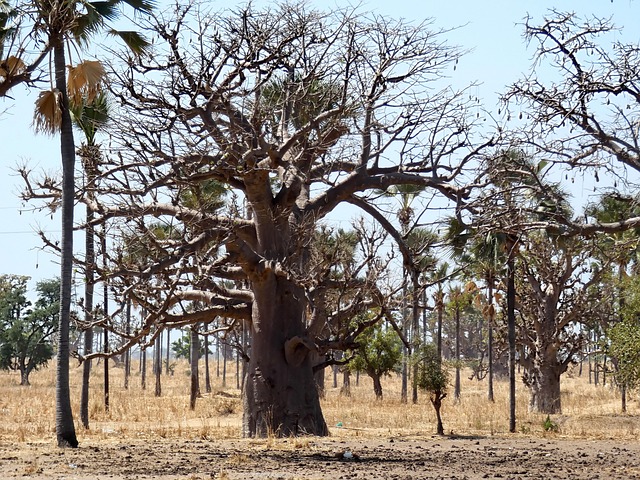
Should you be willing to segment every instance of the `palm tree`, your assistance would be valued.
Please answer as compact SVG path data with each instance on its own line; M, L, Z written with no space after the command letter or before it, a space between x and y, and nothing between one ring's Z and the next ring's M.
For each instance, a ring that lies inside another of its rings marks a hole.
M396 214L401 227L401 234L405 239L410 232L411 228L410 226L414 213L411 205L416 197L424 190L424 186L407 184L400 184L389 188L386 193L393 196L399 196L400 202L400 207ZM403 265L403 271L402 322L404 332L409 342L410 340L408 333L410 329L410 325L408 321L406 300L407 290L407 273L411 273L416 287L416 273L413 268L411 272L407 272L407 265ZM407 403L408 393L408 359L411 354L411 348L406 343L403 348L401 400L403 403ZM417 385L414 389L415 393L414 397L417 402ZM413 316L417 318L417 310ZM416 291L413 296L417 295Z
M84 96L71 102L71 110L73 123L84 133L85 141L78 150L77 154L81 159L85 173L86 194L89 199L93 200L98 167L101 159L100 147L96 143L96 133L108 120L108 104L104 93L99 93L92 98ZM85 356L92 352L93 334L93 307L95 260L94 229L91 223L93 216L91 208L87 205L86 212L85 243L85 292L84 303L86 328L84 335L84 352ZM80 410L81 421L85 429L89 427L88 407L89 399L89 384L91 365L91 360L86 360L83 365L83 371Z
M417 354L420 348L421 340L419 333L420 327L420 319L419 315L420 307L420 301L425 291L425 287L420 285L420 280L426 272L433 270L436 261L431 251L439 240L438 235L433 231L423 228L417 228L412 230L407 234L406 239L407 246L411 253L411 258L413 263L411 275L413 282L411 293L412 297L412 348L414 353ZM418 391L419 369L418 362L414 360L412 375L412 403L417 403L418 399ZM426 302L426 300L422 310L425 311Z
M497 232L505 238L507 289L506 295L509 354L509 408L510 414L509 429L512 434L516 432L516 400L515 396L516 384L515 368L516 356L515 280L516 260L522 234L525 226L537 223L538 227L544 229L549 237L558 238L561 232L553 223L558 219L565 219L570 217L571 208L567 200L567 194L561 190L559 184L546 181L544 175L548 162L543 161L536 163L525 152L511 149L503 151L488 159L487 174L490 181L498 190L492 192L487 203L489 231Z
M506 238L502 233L490 232L481 236L476 230L459 222L456 217L449 219L445 238L451 247L454 256L460 260L464 265L468 265L472 276L479 276L484 282L487 290L485 300L481 300L483 315L487 319L488 387L488 400L494 402L493 373L493 332L495 309L493 305L494 289L505 261L504 255ZM480 324L481 335L483 329Z
M91 36L104 28L107 21L116 19L124 2L139 12L150 12L153 5L146 0L113 1L92 3L78 0L65 0L54 2L46 1L36 3L38 10L38 23L36 31L44 32L52 50L54 69L52 90L41 93L37 100L34 121L36 131L60 135L62 172L61 205L62 228L61 243L61 273L60 316L56 379L56 430L58 446L76 448L78 444L74 425L69 392L69 331L72 285L73 249L73 236L75 185L74 171L75 161L75 148L69 97L96 94L101 77L95 69L96 65L84 62L67 77L66 44L70 42L82 45L87 44ZM148 45L142 36L132 32L120 32L107 28L109 33L120 36L134 53L141 53Z
M447 279L451 278L451 274L449 271L449 265L446 261L439 264L429 279L436 284L436 291L434 295L435 306L437 315L437 327L436 342L438 359L442 360L442 337L443 325L444 303L445 296L444 283Z

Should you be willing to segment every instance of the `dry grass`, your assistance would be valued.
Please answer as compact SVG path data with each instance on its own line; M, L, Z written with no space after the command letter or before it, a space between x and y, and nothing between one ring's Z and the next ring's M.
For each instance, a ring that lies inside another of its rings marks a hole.
M78 426L78 438L101 440L132 438L177 437L199 439L240 437L242 409L239 391L234 388L223 389L213 369L213 392L198 399L195 411L189 411L187 364L179 364L174 376L162 376L162 397L154 397L153 376L147 379L148 388L142 391L137 370L130 380L131 389L123 390L123 369L111 368L110 411L105 413L102 393L103 387L102 366L93 369L91 381L92 389L90 407L91 428L85 431ZM558 428L558 432L547 432L542 426L547 416L528 412L528 391L520 384L517 390L518 431L520 435L542 436L546 435L601 439L635 439L640 428L640 408L635 400L628 402L628 413L621 415L619 394L613 387L590 385L585 377L568 374L563 377L563 413L550 418ZM421 393L418 405L400 403L400 381L390 376L383 381L384 401L375 401L371 382L367 377L361 377L359 386L352 386L352 396L348 400L339 395L339 389L331 388L331 378L327 378L327 395L322 409L333 436L339 437L414 436L432 435L435 431L435 414L425 395ZM54 441L54 365L32 375L32 387L19 387L19 377L14 374L0 373L0 441L19 442ZM444 401L443 416L446 432L461 435L499 435L508 433L508 384L502 380L495 381L495 403L487 402L486 382L470 381L463 374L462 395L458 403L451 396ZM289 450L313 448L313 441L301 439L261 439L256 446ZM71 380L74 415L79 413L81 368L72 365ZM229 364L228 384L236 385L234 364Z

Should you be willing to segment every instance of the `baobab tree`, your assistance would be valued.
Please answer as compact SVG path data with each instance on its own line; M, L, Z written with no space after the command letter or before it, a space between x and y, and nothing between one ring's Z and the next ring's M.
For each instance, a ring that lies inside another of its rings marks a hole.
M637 42L621 40L625 38L610 20L595 17L581 18L573 13L551 10L547 16L538 22L531 18L526 19L524 37L536 47L532 72L525 78L513 84L504 96L505 115L514 117L514 111L525 113L528 121L518 129L520 141L545 153L545 158L566 168L565 176L573 178L582 171L592 175L596 191L601 176L610 176L612 181L603 186L619 191L628 188L629 170L640 171L640 132L637 127L640 111L640 88L635 80L640 72ZM630 211L626 218L613 220L604 218L589 222L572 219L566 221L568 231L578 234L591 234L597 231L612 232L637 227L640 223L637 212ZM542 72L554 72L546 79Z
M521 321L518 326L520 344L526 347L519 361L525 368L524 380L530 391L530 408L538 412L552 414L561 412L560 382L561 376L575 359L576 354L582 351L586 340L578 327L582 323L588 323L597 317L598 304L608 301L598 286L604 267L592 258L592 252L587 241L578 237L566 238L551 238L538 232L529 235L521 240L523 248L519 258L516 277L517 281L518 300L516 305Z
M94 222L117 224L123 236L144 238L153 243L159 254L146 263L131 263L118 247L111 252L110 286L146 309L147 317L141 330L129 336L129 344L149 333L153 325L177 326L201 322L206 325L218 316L245 323L250 328L251 344L245 385L243 431L245 436L327 434L313 377L312 352L344 346L344 338L353 340L353 332L332 327L373 307L384 309L384 297L378 288L386 262L369 247L373 241L363 236L363 260L339 282L319 276L311 254L314 234L320 221L345 202L373 206L367 195L398 185L417 185L454 202L466 195L463 177L474 156L492 141L478 142L471 133L475 116L466 114L467 97L438 81L460 56L460 51L443 43L443 31L431 31L428 23L415 25L347 9L328 14L310 10L303 4L285 4L259 11L250 6L231 13L206 14L190 4L144 22L143 28L156 39L153 56L125 59L125 63L113 69L112 93L121 107L112 136L119 149L104 167L96 200L81 199L94 210ZM181 196L212 180L226 186L233 195L225 211L216 213L188 207ZM155 221L175 228L176 237L157 239L150 228ZM328 332L328 337L318 338L314 332Z

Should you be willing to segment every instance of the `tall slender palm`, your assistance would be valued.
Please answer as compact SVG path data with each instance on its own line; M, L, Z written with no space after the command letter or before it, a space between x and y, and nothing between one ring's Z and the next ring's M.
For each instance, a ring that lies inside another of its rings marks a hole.
M432 271L435 265L436 261L432 253L432 249L439 240L438 235L433 231L423 228L415 228L407 234L406 241L408 247L411 252L412 262L412 287L411 291L412 307L412 348L414 353L418 353L420 348L421 340L419 333L420 327L420 299L425 289L420 284L420 280L426 272ZM418 399L418 386L419 366L417 360L412 363L412 403L417 403Z
M396 185L387 190L387 194L394 196L398 196L400 201L400 207L397 212L397 217L400 224L402 236L405 237L410 233L412 220L414 212L411 206L414 200L425 188L419 185L402 184ZM403 294L402 307L403 329L408 341L409 339L410 323L408 320L406 300L407 296L407 274L411 272L413 282L415 287L417 277L414 271L407 271L407 265L403 265ZM403 403L407 402L408 394L408 360L411 354L411 348L405 344L403 348L401 400ZM417 402L417 386L415 398ZM416 311L414 317L418 316Z
M449 265L446 261L438 265L430 277L430 281L436 284L436 291L434 295L435 306L437 315L437 331L436 335L437 355L440 362L442 359L442 341L443 323L444 305L445 295L444 284L447 279L451 277L449 270Z
M77 152L82 162L85 175L85 187L87 198L93 199L98 168L101 158L100 146L96 142L96 134L101 127L106 124L108 117L108 105L106 97L102 92L96 95L80 97L71 102L72 121L83 133L85 140ZM92 225L93 215L91 208L87 205L86 212L85 243L85 294L84 301L86 329L84 335L84 350L85 356L92 352L93 334L94 275L95 271L95 256L94 229ZM89 427L88 405L89 401L89 384L91 365L91 360L83 362L83 371L80 408L81 421L85 429Z
M463 225L455 218L450 218L445 238L452 248L453 253L463 264L468 265L472 276L482 278L487 289L486 298L483 302L483 316L486 316L487 322L488 382L488 401L494 401L493 374L493 331L495 310L493 304L494 288L505 261L504 255L506 238L502 233L490 232L482 236L470 226ZM481 335L483 328L481 323L480 327Z
M515 394L516 388L515 365L516 359L515 302L516 297L515 286L515 262L524 226L536 220L545 227L547 235L552 238L558 238L560 232L554 224L555 220L570 217L571 208L566 195L557 183L548 182L544 177L547 161L536 163L525 152L516 150L506 150L488 159L487 174L492 184L500 190L494 193L494 202L487 213L491 226L490 231L496 231L505 236L507 283L507 315L509 354L509 410L510 414L509 429L512 434L516 431L516 401Z
M148 44L143 37L133 32L121 32L107 28L106 22L117 19L121 6L126 3L139 12L149 12L153 5L146 0L136 0L101 2L94 3L78 0L44 1L34 3L38 10L38 32L43 32L52 50L54 68L53 77L53 87L50 91L41 93L37 101L34 122L36 130L52 134L59 133L62 169L62 187L61 210L62 224L61 247L61 272L60 317L56 379L56 431L58 447L78 447L72 413L69 389L69 331L72 285L73 237L75 182L74 174L75 160L75 147L70 108L69 96L81 95L94 91L99 79L88 75L90 69L81 69L86 75L70 76L68 87L66 49L66 43L87 44L93 34L106 28L109 33L119 36L134 52L141 53Z

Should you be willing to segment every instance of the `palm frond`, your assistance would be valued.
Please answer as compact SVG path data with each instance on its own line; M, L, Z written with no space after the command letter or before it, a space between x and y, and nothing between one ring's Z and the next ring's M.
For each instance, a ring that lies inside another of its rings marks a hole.
M18 16L18 12L5 0L0 0L0 61L4 56L4 47L5 41L10 40L16 33L18 29L13 26L9 26L9 21Z
M55 89L56 90L44 91L40 93L35 103L36 105L34 113L33 124L34 130L38 133L43 133L51 135L59 132L62 121L62 110L61 106L62 100L62 94L59 90Z
M106 1L100 1L90 2L86 5L89 11L91 9L104 20L112 21L116 20L120 17L121 13L118 3L110 0Z
M26 67L25 63L19 58L14 56L10 56L4 61L0 62L0 77L8 78L15 75L19 75L25 71Z
M108 122L109 116L109 104L107 96L104 92L100 92L90 103L84 97L81 102L70 101L70 108L73 122L77 127L81 129L85 136L88 145L93 145L95 142L95 136L98 130Z
M151 44L144 36L137 32L133 31L120 31L112 29L107 32L113 36L120 38L125 44L133 53L137 55L141 55L148 51L151 46Z
M72 32L75 41L81 45L88 46L90 41L93 36L99 33L104 26L106 20L110 20L108 16L103 15L87 4L87 11L82 15L78 15L75 21L75 25Z
M124 3L131 7L134 11L134 14L139 13L143 13L147 14L152 12L155 7L157 2L154 0L114 0L114 3L119 4Z
M103 65L98 61L94 61L86 60L75 66L68 66L68 75L67 86L68 94L72 102L79 103L85 99L86 103L91 103L96 96L100 93L102 85L106 77L106 72Z

